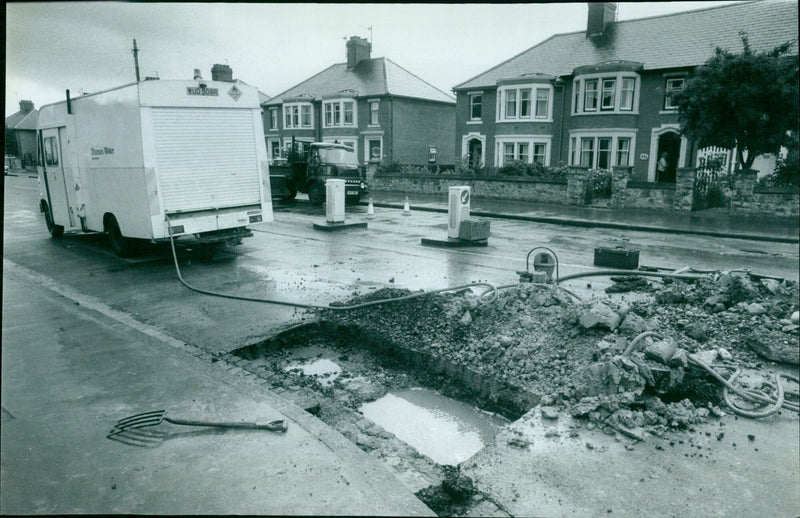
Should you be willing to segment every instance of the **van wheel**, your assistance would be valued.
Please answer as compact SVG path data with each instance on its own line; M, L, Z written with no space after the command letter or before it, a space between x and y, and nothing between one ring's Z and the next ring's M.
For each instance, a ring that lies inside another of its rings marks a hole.
M134 251L134 244L132 239L124 237L114 216L109 216L106 223L106 232L108 233L111 247L115 254L121 257L128 257L132 255Z
M309 188L308 192L309 200L312 205L319 206L323 204L325 200L325 192L323 186L319 183L313 183Z
M52 238L56 239L62 237L64 232L64 228L62 225L58 225L54 224L50 210L48 205L44 204L43 208L46 225L49 232Z

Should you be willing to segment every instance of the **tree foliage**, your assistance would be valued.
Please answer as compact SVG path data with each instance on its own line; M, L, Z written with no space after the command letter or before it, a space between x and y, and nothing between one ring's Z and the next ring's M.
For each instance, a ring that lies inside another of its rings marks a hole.
M701 147L714 146L738 149L738 161L742 168L749 168L758 155L778 152L781 146L786 144L787 131L798 129L798 55L789 55L794 43L788 42L769 51L753 52L744 30L740 34L743 45L743 53L735 54L718 47L713 57L696 69L692 77L688 79L682 92L676 96L682 133L689 138L696 139Z

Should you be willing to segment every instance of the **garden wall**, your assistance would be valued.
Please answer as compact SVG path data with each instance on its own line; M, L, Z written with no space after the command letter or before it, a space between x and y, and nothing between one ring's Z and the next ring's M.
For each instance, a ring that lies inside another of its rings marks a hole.
M565 203L567 187L567 181L546 181L527 178L495 178L491 177L481 178L451 175L444 176L438 175L413 175L403 176L395 174L382 174L378 173L373 178L370 189L376 191L393 191L413 193L438 194L447 194L450 186L457 186L466 185L471 187L473 195L478 197L551 203Z

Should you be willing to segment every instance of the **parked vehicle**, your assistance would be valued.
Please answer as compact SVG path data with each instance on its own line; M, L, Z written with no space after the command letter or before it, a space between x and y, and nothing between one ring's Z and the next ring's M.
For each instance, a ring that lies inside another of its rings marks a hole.
M270 179L273 195L290 200L299 192L308 194L310 202L314 205L320 205L325 202L326 192L325 183L328 178L345 179L345 198L347 203L357 203L367 191L367 185L352 147L333 143L301 143L293 141L285 165L273 165L270 169Z
M52 237L59 237L67 230L108 233L114 253L125 257L134 251L137 240L157 241L171 238L201 243L239 242L252 234L246 225L273 219L268 167L258 95L255 88L242 84L199 80L190 81L153 80L129 84L70 100L69 90L65 101L40 108L38 127L40 206Z

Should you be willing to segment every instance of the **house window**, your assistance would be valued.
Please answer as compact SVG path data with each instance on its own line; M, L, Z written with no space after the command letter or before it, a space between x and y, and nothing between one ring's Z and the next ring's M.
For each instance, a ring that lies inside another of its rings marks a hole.
M539 163L543 165L548 165L548 160L547 153L549 137L539 137L532 136L525 138L499 138L497 142L497 166L500 167L507 165L512 161L517 160L527 163Z
M587 80L585 83L584 111L597 111L597 96L598 80Z
M549 111L549 90L543 89L537 89L536 106L536 118L547 118Z
M350 99L326 101L323 104L323 112L325 113L324 122L325 127L355 126L356 114L355 100Z
M574 80L574 101L573 114L589 113L634 111L636 104L635 94L637 79L631 72L621 72L614 75L602 77L593 76L585 77L579 77Z
M520 118L529 118L531 114L531 89L524 89L519 91L520 97L520 112L519 114Z
M368 104L370 104L370 125L376 126L379 125L379 101L372 101Z
M621 84L620 99L619 110L631 111L633 108L633 97L635 85L635 79L631 78L623 78Z
M598 138L597 155L597 167L603 169L609 169L611 162L611 145L612 139L609 137L602 138Z
M278 128L278 109L276 108L271 108L269 109L270 115L270 129L273 130L277 130Z
M603 79L602 84L602 95L601 110L614 110L615 101L616 79Z
M592 167L594 163L594 138L581 138L581 147L580 164L581 166Z
M535 86L501 88L498 95L499 103L499 121L510 121L524 119L537 119L548 120L552 118L550 102L552 87L548 85L539 85Z
M285 121L284 128L288 129L309 128L313 128L313 120L312 107L310 103L293 103L284 105L284 117Z
M616 160L616 165L623 166L629 166L630 146L631 138L619 138L618 140Z
M678 109L678 106L673 97L684 89L685 78L666 78L664 109L667 110L671 110Z
M633 151L634 137L630 134L615 134L609 130L600 130L606 134L594 135L579 134L570 138L570 164L583 166L591 168L608 169L615 165L624 166L630 165L630 158Z
M366 137L365 156L367 161L374 162L380 162L383 157L382 142L382 138Z
M481 120L482 116L482 94L472 94L469 96L470 104L470 120Z
M533 158L532 162L537 163L541 165L545 165L546 153L546 145L543 143L536 143L533 147Z

